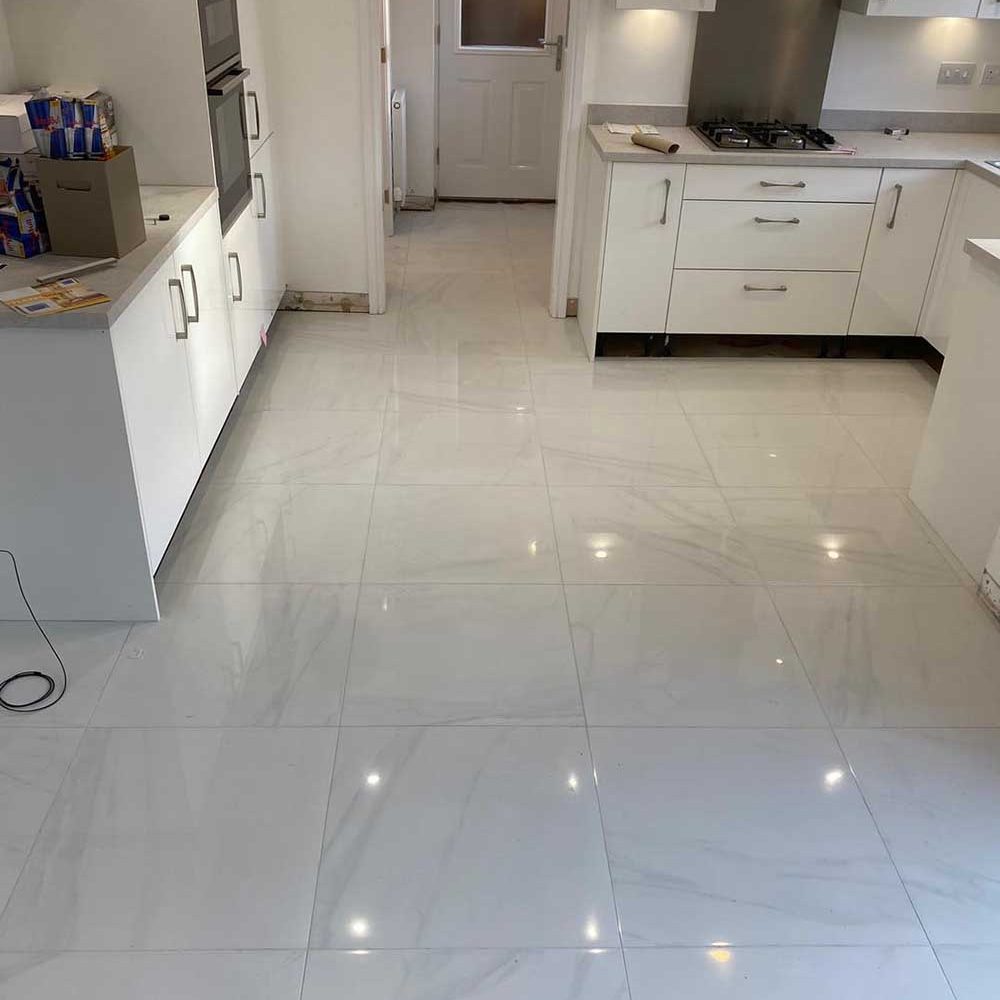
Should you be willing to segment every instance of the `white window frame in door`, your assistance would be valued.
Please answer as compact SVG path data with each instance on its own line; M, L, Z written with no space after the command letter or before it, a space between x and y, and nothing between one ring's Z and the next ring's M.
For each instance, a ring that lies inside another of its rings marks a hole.
M462 44L462 6L463 0L453 0L454 22L455 54L497 54L533 57L545 57L550 54L545 47L540 45L536 47L526 46L492 46L488 45L466 46ZM550 0L546 0L546 21L545 26L546 38L548 37L549 21L551 10Z

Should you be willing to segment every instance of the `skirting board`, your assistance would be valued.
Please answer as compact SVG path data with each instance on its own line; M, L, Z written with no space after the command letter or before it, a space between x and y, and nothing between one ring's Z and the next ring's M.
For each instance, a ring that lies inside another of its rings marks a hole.
M406 199L400 210L403 211L431 211L435 208L436 200L435 196L428 196L409 194Z
M296 291L290 289L285 292L281 302L280 309L288 311L307 311L353 313L369 313L369 293L340 292Z

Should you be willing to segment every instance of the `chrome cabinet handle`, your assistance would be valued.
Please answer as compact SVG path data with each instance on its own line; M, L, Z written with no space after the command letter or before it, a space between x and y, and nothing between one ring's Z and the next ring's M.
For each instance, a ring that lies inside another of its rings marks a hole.
M668 226L668 212L672 183L669 178L665 180L665 197L663 211L660 221L661 226Z
M892 214L887 226L888 230L894 230L896 226L897 218L904 186L900 183L898 183L893 186L896 193L894 206Z
M170 289L176 288L180 294L181 312L183 323L183 327L181 331L175 330L175 336L177 340L187 340L189 335L189 319L183 285L181 279L169 279L168 284Z
M239 289L238 294L234 293L232 295L233 302L243 302L244 291L242 271L239 254L231 251L228 255L228 259L236 263L238 286Z
M260 181L262 200L262 211L258 213L256 217L259 219L267 219L267 195L265 178L263 174L258 172L253 174L254 179Z
M745 292L776 292L785 293L789 291L788 285L770 286L756 286L748 284L743 285Z
M187 320L191 323L200 323L200 300L196 275L193 265L182 265L181 270L182 275L186 273L190 276L194 305L194 316L187 315Z
M801 224L801 220L797 217L789 219L775 219L760 217L758 216L754 218L754 222L760 224L770 224L793 225L797 225Z
M807 185L805 181L791 182L771 182L762 180L759 185L763 188L790 188L805 189Z
M261 138L261 122L259 98L257 91L247 91L246 95L248 100L252 100L254 105L254 110L255 132L248 137L255 142Z

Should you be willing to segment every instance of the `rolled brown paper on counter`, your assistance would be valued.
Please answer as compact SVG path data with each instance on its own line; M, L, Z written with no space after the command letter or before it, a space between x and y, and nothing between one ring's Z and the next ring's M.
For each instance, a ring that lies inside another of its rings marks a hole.
M678 143L669 141L661 136L635 133L631 135L631 139L632 143L666 154L676 154L680 148Z

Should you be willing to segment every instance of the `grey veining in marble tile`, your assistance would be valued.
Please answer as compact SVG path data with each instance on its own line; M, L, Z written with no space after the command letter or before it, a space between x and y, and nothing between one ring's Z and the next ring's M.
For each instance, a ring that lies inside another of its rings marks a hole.
M849 997L895 1000L952 1000L951 992L930 947L804 947L736 948L721 946L704 949L643 949L626 952L632 1000L661 1000L666 996L706 1000L843 1000Z
M96 997L106 1000L219 1000L298 1000L305 954L301 951L202 952L80 952L17 954L0 954L0 1000L92 1000Z
M751 555L719 491L706 488L668 488L552 487L550 492L565 583L633 583L700 584L753 583L761 582Z
M832 723L839 726L1000 726L1000 627L974 596L961 587L825 588L795 587L775 590L775 602Z
M472 409L522 413L533 409L528 363L524 357L507 357L456 352L452 355L433 354L421 355L403 354L394 358L392 369L392 397L389 404L392 409L403 409L411 405L454 404L466 406Z
M578 728L486 728L343 729L338 751L310 945L320 948L605 947L618 941L595 791L585 734Z
M602 413L643 413L680 414L681 407L669 369L660 361L615 360L581 361L529 358L536 409L540 411L575 411L592 410Z
M823 388L821 376L815 365L784 361L755 360L751 365L746 358L737 360L671 361L669 371L683 409L687 414L823 414L831 412L831 403Z
M502 951L497 950L344 952L316 951L310 952L302 1000L324 1000L337 995L359 1000L540 1000L628 1000L623 961L619 951L582 951L562 950Z
M957 1000L994 1000L1000 980L1000 946L940 946L935 950L954 991Z
M336 725L339 717L358 594L358 586L266 585L164 585L159 588L161 622L135 626L94 716L93 725L127 727L188 726L261 726Z
M765 589L753 587L690 587L570 586L566 592L589 725L823 726L825 718Z
M562 591L556 586L425 585L365 587L361 595L343 718L343 725L582 724L583 716Z
M926 429L927 419L926 414L884 415L845 415L840 418L842 423L863 449L889 486L909 488Z
M305 946L336 732L328 729L130 730L91 730L85 734L75 761L47 817L0 923L0 951L301 948Z
M609 853L625 945L712 945L719 940L739 945L924 944L924 935L833 736L825 730L594 729L591 733Z
M839 736L932 944L1000 944L1000 852L996 834L1000 821L1000 731L995 729L972 731L950 730L841 730Z

